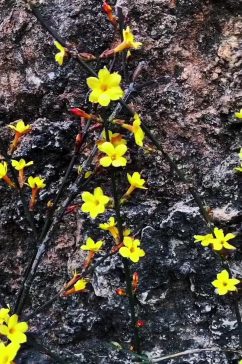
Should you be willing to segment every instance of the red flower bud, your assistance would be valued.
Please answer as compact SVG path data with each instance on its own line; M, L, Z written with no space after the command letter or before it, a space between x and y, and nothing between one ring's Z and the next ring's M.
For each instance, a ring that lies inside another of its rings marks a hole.
M138 320L136 323L136 327L139 327L140 328L145 326L145 321L143 320Z
M92 116L88 114L83 110L78 108L73 108L69 110L71 111L70 112L74 115L78 117L82 117L86 119L91 119Z
M65 213L67 214L74 213L77 211L78 207L78 205L72 205L68 206Z

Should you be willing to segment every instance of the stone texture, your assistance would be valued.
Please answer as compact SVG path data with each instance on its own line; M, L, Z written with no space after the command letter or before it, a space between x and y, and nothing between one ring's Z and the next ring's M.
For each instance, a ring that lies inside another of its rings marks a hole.
M142 90L132 101L132 105L142 116L151 130L198 189L205 202L211 209L217 225L228 231L240 231L241 219L241 177L234 174L233 169L239 163L237 154L241 146L241 124L234 119L233 113L241 108L242 101L241 84L242 55L241 50L241 1L173 0L141 0L128 2L119 0L118 5L124 6L127 20L144 47L133 54L128 64L129 80L137 64L145 59L147 66L138 81L143 81L167 75L167 81ZM222 349L226 347L238 348L238 331L231 297L216 297L210 283L221 268L221 261L209 251L193 243L193 234L208 232L193 200L159 153L150 153L132 146L129 171L141 170L150 188L144 192L137 192L132 200L124 206L122 213L127 225L140 235L147 256L131 269L139 272L141 279L139 294L139 318L145 320L146 326L140 330L142 350L151 358L194 348L218 347ZM26 8L23 1L0 1L0 133L6 142L10 142L11 134L4 126L20 117L33 124L33 132L26 136L14 156L36 161L32 172L47 177L48 190L42 193L35 217L39 229L44 224L41 211L45 210L48 200L53 198L60 179L63 175L71 157L72 145L77 129L77 123L68 112L69 106L78 105L88 108L87 97L86 74L71 58L60 68L54 61L55 50L52 38L45 32ZM124 275L120 258L116 256L109 259L96 270L89 293L55 301L47 312L38 314L30 323L31 331L45 343L71 363L104 364L133 362L129 354L112 346L110 342L116 342L126 348L130 345L129 311L127 299L115 296L115 288L124 287ZM100 233L96 223L79 212L64 217L55 240L44 257L33 285L25 314L29 313L52 296L71 275L72 270L81 266L84 257L79 250L80 243L89 235L95 238L105 237L107 249L111 247L111 242L104 233ZM23 216L23 209L16 196L1 183L0 188L0 279L0 304L13 304L33 248L33 243ZM40 9L62 36L78 45L80 51L100 54L114 43L113 32L101 11L101 3L90 0L41 1ZM204 352L166 361L167 364L181 363L198 364L212 363L237 364L238 355L218 352ZM18 359L17 364L51 363L56 361L27 346ZM239 234L235 242L238 250L229 257L233 271L238 277L242 269L240 239ZM91 191L98 183L110 194L112 186L105 173L89 186ZM121 170L119 192L123 193L128 185ZM88 147L80 158L80 163L89 152ZM122 64L118 61L115 70L119 70ZM73 172L71 180L77 175ZM100 66L93 62L96 69Z

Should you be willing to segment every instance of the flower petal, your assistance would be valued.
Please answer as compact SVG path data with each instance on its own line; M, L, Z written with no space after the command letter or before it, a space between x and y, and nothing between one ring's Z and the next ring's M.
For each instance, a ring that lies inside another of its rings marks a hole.
M122 87L116 86L114 87L112 87L107 91L109 96L111 100L118 100L123 97L124 93L122 89L120 88Z
M125 258L128 258L130 254L130 252L128 248L126 247L121 247L119 250L120 255Z
M100 94L98 98L98 103L102 106L108 106L111 100L110 97L109 92L104 92Z
M95 89L99 87L100 83L99 79L95 77L88 77L86 80L88 87L92 89Z
M112 163L112 161L110 157L108 156L104 156L106 157L102 157L100 160L100 164L104 167L109 167Z

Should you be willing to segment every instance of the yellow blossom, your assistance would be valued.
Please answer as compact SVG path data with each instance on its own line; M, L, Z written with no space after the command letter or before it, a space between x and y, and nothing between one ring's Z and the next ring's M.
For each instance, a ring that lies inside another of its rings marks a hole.
M5 162L1 163L0 164L0 179L1 179L7 175L8 167L7 168L7 163Z
M18 171L19 171L31 165L33 165L33 161L27 162L23 159L18 160L20 161L14 160L12 160L12 166Z
M127 177L130 184L130 186L129 188L123 197L124 198L128 197L134 190L138 188L141 189L148 189L142 185L144 185L146 181L145 180L141 178L141 176L139 172L134 172L132 175L132 176L129 174L127 174Z
M27 166L33 165L33 161L27 162L23 159L20 159L20 161L14 160L12 160L12 166L19 172L19 176L18 179L20 187L23 187L25 181L25 177L24 168L29 167Z
M87 78L87 83L89 87L92 91L89 97L89 101L93 103L98 103L102 106L108 106L112 100L118 100L122 97L124 93L120 86L121 76L116 72L110 73L106 67L102 68L104 69L99 70L98 74L98 78L96 77L91 77Z
M201 245L205 247L209 246L211 244L212 249L216 251L219 251L223 249L227 249L232 250L236 249L235 247L228 243L228 241L236 237L235 236L235 235L231 233L224 235L224 233L222 229L217 229L219 228L215 227L213 233L213 234L200 235L196 235L194 236L195 240L195 244L197 242L201 242Z
M140 42L136 42L133 34L131 31L129 25L127 28L123 30L123 41L114 49L114 53L120 52L126 49L139 49L142 45L142 43Z
M116 227L117 223L114 217L110 217L107 223L101 223L100 222L99 227L103 230L109 231L111 235L112 235L116 242L117 239L118 241L119 235L118 228Z
M238 172L242 172L242 162L239 167L235 167L234 170ZM238 155L240 159L241 162L242 158L242 149L241 147L239 154Z
M217 274L217 279L212 282L212 284L216 289L217 287L217 293L220 295L224 295L231 291L237 291L237 289L235 286L240 283L240 280L233 278L229 278L229 273L227 270L223 270L223 271Z
M18 316L19 315L15 314L11 316L10 316L6 325L4 324L0 325L0 334L4 335L11 341L18 344L25 343L27 340L25 333L28 329L28 324L25 322L18 322Z
M228 241L236 237L235 236L235 235L231 233L224 235L224 233L222 229L219 229L215 227L214 229L214 233L215 237L212 241L211 243L212 243L213 250L218 251L222 250L223 249L227 249L232 250L236 249L235 247L228 243Z
M0 342L0 364L13 364L13 361L16 356L19 349L20 349L20 345L16 343L11 343L5 346L5 344Z
M127 160L123 155L127 152L127 148L126 145L122 144L115 146L110 142L105 142L97 147L102 152L106 154L106 156L102 157L100 160L100 164L104 167L108 167L111 165L115 167L119 167L124 166L127 164Z
M194 235L195 241L193 242L197 243L195 242L200 242L202 246L206 247L209 246L210 243L211 245L214 238L213 234L207 234L205 235Z
M127 174L127 177L129 182L132 187L137 188L144 189L148 189L142 185L146 184L145 183L145 180L141 178L141 176L139 172L134 172L132 176L129 174Z
M143 249L139 248L140 244L140 241L131 237L124 237L123 241L124 245L124 246L119 249L119 252L122 257L129 258L132 262L137 263L141 257L145 256L145 253Z
M7 323L10 316L9 315L10 309L8 308L1 308L0 311L0 325L5 322Z
M234 116L237 118L242 119L242 109L240 109L240 111L235 113Z
M17 147L20 141L21 137L25 134L29 133L31 130L32 129L30 125L28 124L25 125L24 121L23 120L19 120L15 122L18 123L14 126L15 125L8 125L9 128L15 131L15 136L10 146L10 153L12 153Z
M65 57L67 53L66 48L62 46L59 42L55 41L54 40L54 44L59 51L55 56L55 59L57 63L61 66L63 65L63 62Z
M28 123L26 126L23 120L17 120L19 121L15 121L17 122L16 126L12 125L8 125L9 129L10 128L16 132L22 135L23 135L31 131L31 127Z
M28 183L27 184L30 188L35 189L35 188L40 189L42 189L46 187L45 181L46 180L42 178L38 176L39 177L34 177L30 176L28 179Z
M94 189L94 193L92 195L90 192L84 191L81 196L84 203L81 208L82 211L86 213L90 213L91 218L95 218L100 214L105 212L105 207L111 199L108 196L104 195L102 189L98 187Z
M75 292L79 292L85 290L87 283L88 285L88 280L84 279L79 279L74 285Z
M134 119L134 120L132 125L123 123L124 124L121 124L122 127L128 130L134 134L136 144L140 146L143 146L143 142L145 134L140 126L141 124L141 120L138 114L136 113L135 112Z
M40 190L46 187L45 180L44 178L38 177L34 177L30 176L28 179L28 183L27 184L32 190L31 198L29 204L29 209L32 210L33 210L37 202L38 197L39 193Z
M242 163L239 167L235 167L234 170L237 172L242 172Z
M7 176L8 168L7 164L6 162L2 162L1 164L0 162L0 179L2 179L11 187L15 187L15 185L11 179Z
M96 253L100 250L103 244L103 241L97 241L95 244L94 240L89 237L88 237L86 241L85 245L83 245L79 248L85 251L90 251Z

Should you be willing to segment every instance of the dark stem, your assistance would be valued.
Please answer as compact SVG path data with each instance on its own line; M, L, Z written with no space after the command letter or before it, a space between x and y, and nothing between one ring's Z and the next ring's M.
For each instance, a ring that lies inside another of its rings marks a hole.
M126 289L128 297L131 316L131 322L133 334L134 347L134 351L135 351L139 354L141 353L140 346L140 341L138 329L136 325L137 322L135 310L135 302L132 287L131 277L129 263L124 257L122 260L123 262L125 275L126 285ZM119 242L121 243L123 240L123 227L121 215L120 210L120 202L119 204L120 199L118 195L117 189L116 182L115 170L111 167L110 172L111 176L112 188L114 203L114 207L116 216L117 224L119 235ZM109 137L108 128L106 120L104 124L105 129L106 141L110 141Z

